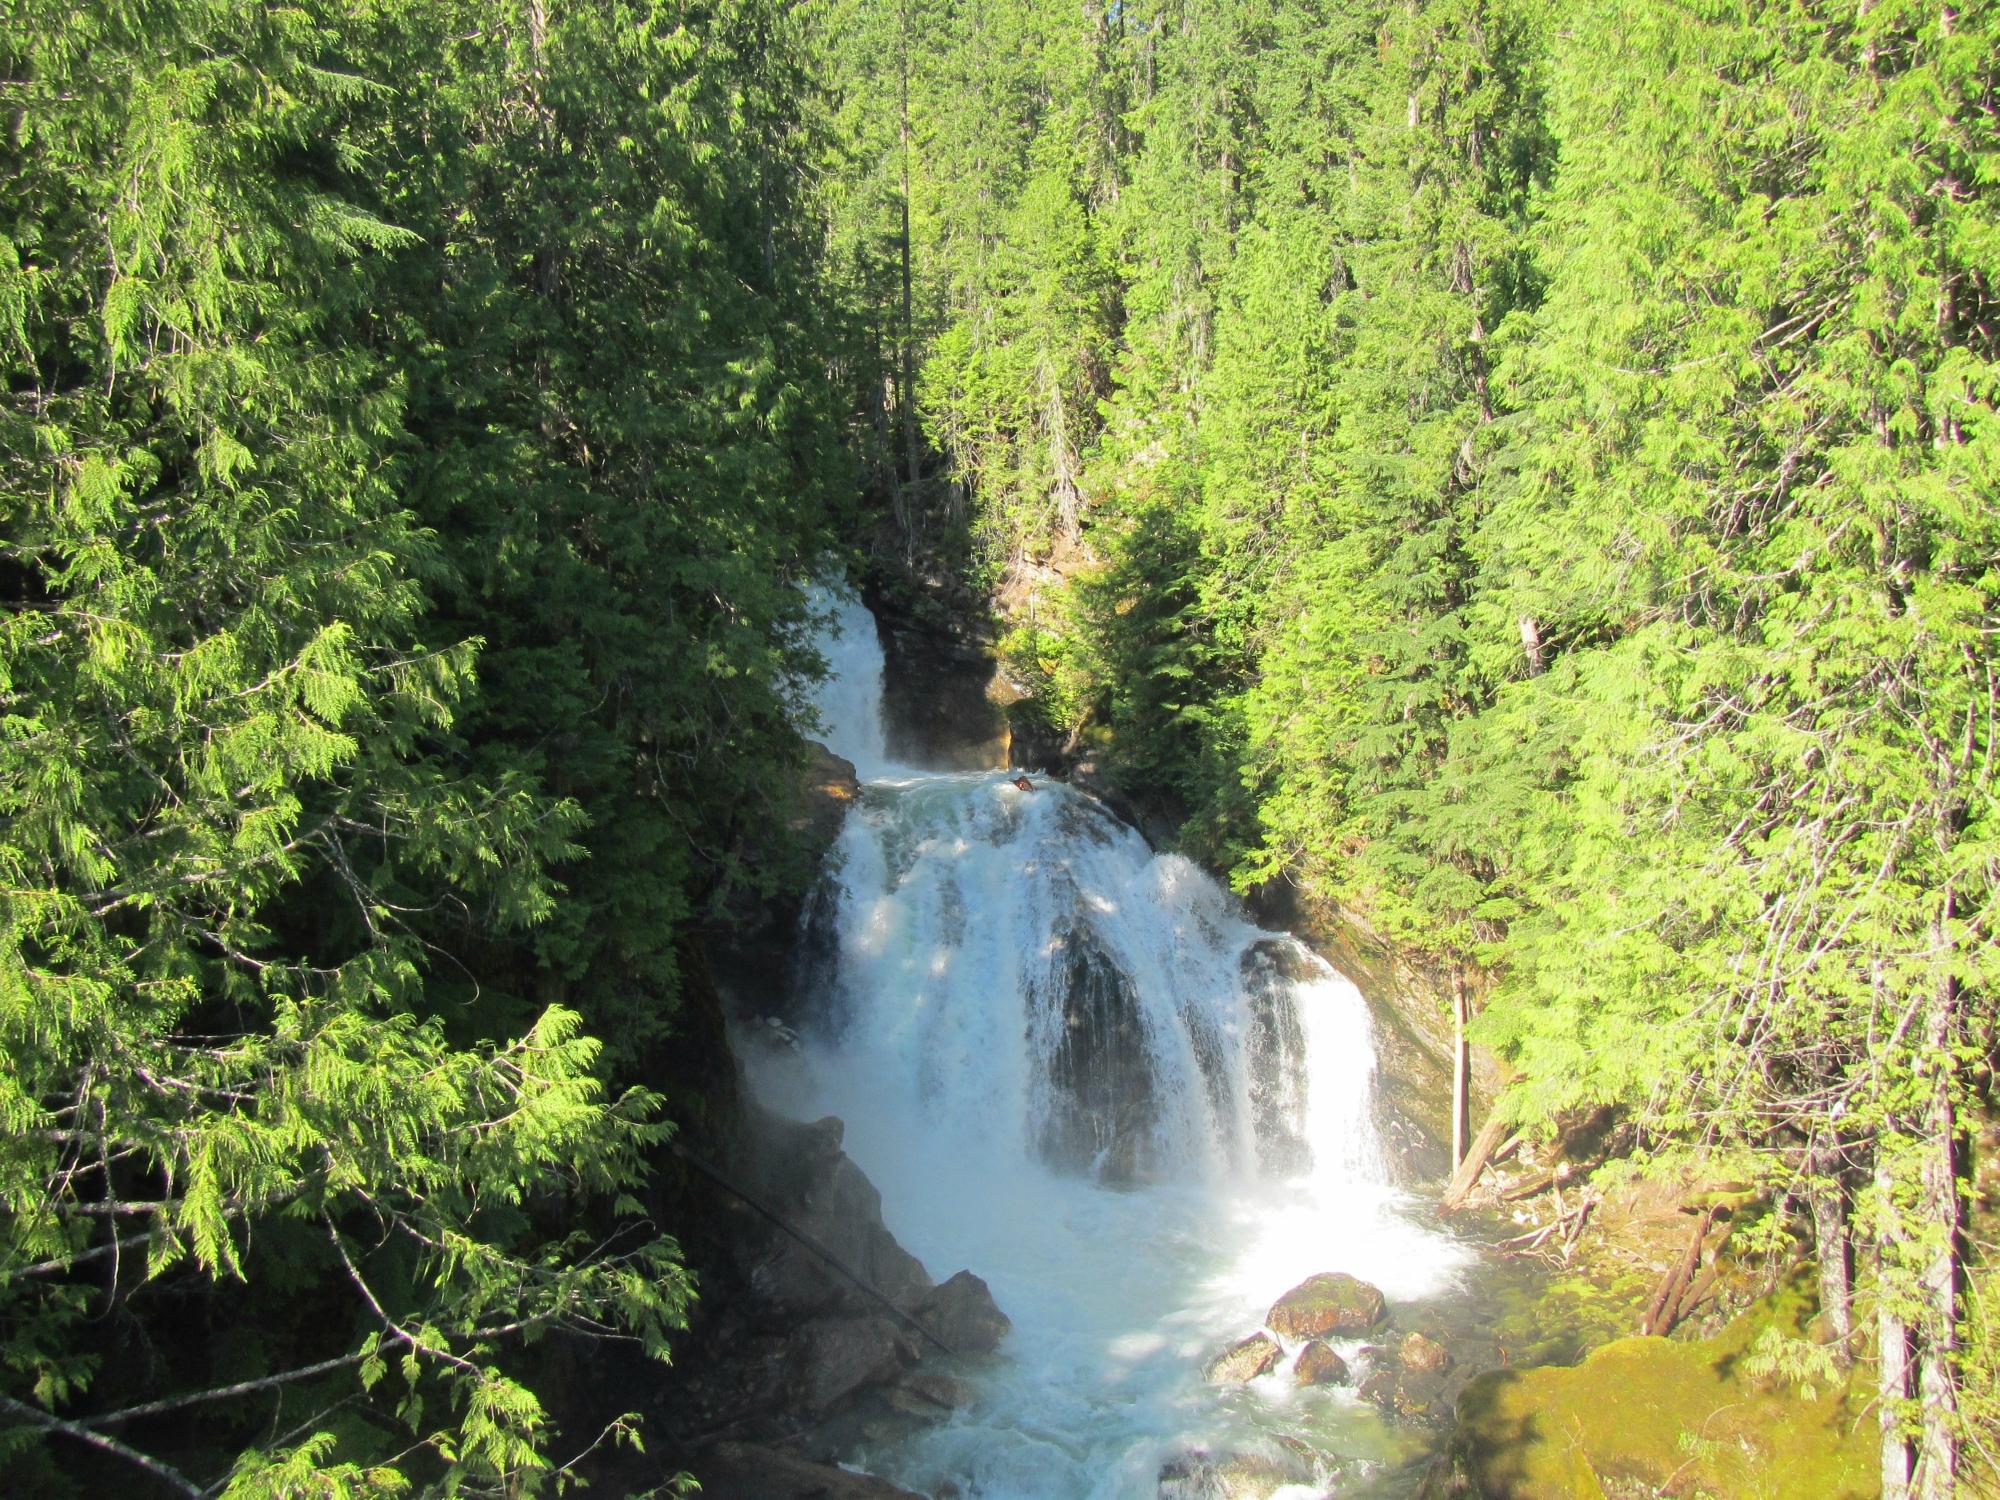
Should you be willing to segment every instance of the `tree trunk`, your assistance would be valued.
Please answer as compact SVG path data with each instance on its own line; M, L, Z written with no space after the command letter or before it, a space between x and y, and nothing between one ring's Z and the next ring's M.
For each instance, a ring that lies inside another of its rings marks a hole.
M1545 669L1545 653L1538 622L1532 614L1524 614L1519 617L1518 626L1529 677L1541 676Z
M1469 1050L1466 1034L1468 1015L1467 987L1462 965L1454 965L1452 979L1452 991L1454 1014L1454 1039L1451 1161L1454 1173L1464 1164L1469 1146Z
M1912 1500L1913 1451L1903 1426L1905 1408L1912 1394L1910 1333L1889 1286L1895 1272L1893 1185L1882 1142L1876 1143L1876 1189L1881 1202L1878 1210L1891 1219L1879 1235L1877 1248L1878 1346L1877 1412L1881 1438L1881 1500Z
M1845 1158L1837 1137L1823 1134L1815 1140L1809 1164L1811 1182L1808 1190L1813 1221L1824 1332L1839 1365L1845 1369L1852 1361L1852 1256L1846 1188L1840 1177Z
M1920 1167L1921 1221L1937 1233L1936 1243L1921 1268L1919 1286L1923 1309L1919 1325L1921 1431L1917 1454L1916 1493L1922 1500L1952 1500L1959 1465L1957 1381L1958 1307L1962 1223L1957 1176L1957 1123L1950 1062L1957 1039L1958 983L1950 967L1955 894L1947 882L1932 930L1932 948L1943 968L1930 985L1926 1016L1925 1061L1933 1070L1923 1121L1923 1153Z

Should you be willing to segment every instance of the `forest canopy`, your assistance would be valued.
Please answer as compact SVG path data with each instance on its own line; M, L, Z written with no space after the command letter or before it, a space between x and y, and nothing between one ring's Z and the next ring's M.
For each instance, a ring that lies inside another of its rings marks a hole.
M127 1482L182 1495L523 1494L566 1481L570 1460L632 1428L556 1434L535 1373L550 1338L619 1336L662 1358L692 1294L671 1230L648 1217L644 1184L669 1125L655 1089L689 923L770 865L746 866L744 838L782 803L799 744L787 716L809 654L799 582L848 502L810 200L822 149L796 21L777 4L521 6L23 2L7 7L0 86L9 124L0 197L0 339L6 364L0 719L0 1461L12 1493L93 1494Z
M1035 727L1173 812L1182 845L1251 889L1282 881L1454 978L1473 1033L1512 1070L1500 1118L1533 1129L1610 1106L1659 1160L1701 1156L1751 1174L1813 1244L1834 1350L1877 1368L1885 1494L1938 1500L1995 1453L2000 1344L1989 1265L1967 1234L1969 1128L1993 1103L2000 518L2000 19L1993 6L1808 0L815 0L5 1L0 229L0 1049L0 1468L26 1492L84 1495L133 1480L183 1496L555 1491L633 1424L557 1432L543 1378L551 1341L621 1338L662 1359L696 1291L649 1192L670 1127L704 1102L661 1095L700 924L783 880L798 686L816 670L800 581L843 547L995 597Z
M1639 1122L1649 1155L1731 1161L1809 1219L1838 1350L1851 1353L1856 1248L1867 1271L1881 1374L1884 1492L1949 1495L1969 1454L1994 1465L1992 1293L1964 1235L1969 1121L1990 1106L1994 1032L2000 397L2000 35L1993 6L1572 0L1441 0L1377 5L1201 0L1088 8L1029 0L842 0L834 45L858 158L834 220L854 294L873 297L888 407L869 470L896 499L906 541L989 583L1012 611L1006 654L1048 732L1099 757L1113 780L1175 809L1183 844L1253 887L1276 881L1370 926L1483 998L1471 1031L1513 1069L1502 1118L1539 1127L1606 1105Z

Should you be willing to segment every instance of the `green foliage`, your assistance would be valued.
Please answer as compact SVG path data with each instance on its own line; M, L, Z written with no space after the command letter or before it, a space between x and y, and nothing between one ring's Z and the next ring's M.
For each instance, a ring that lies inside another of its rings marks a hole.
M1080 732L1086 722L1095 683L1088 663L1080 659L1077 634L1048 627L1036 619L1005 634L996 645L999 661L1009 680L1029 695L1015 712L1025 712L1046 732L1067 737Z
M1775 1381L1780 1386L1795 1387L1801 1399L1808 1402L1816 1400L1820 1388L1837 1389L1847 1378L1838 1365L1832 1351L1814 1340L1792 1336L1775 1324L1762 1329L1741 1358L1743 1372L1754 1379Z
M0 456L0 1051L0 1443L50 1493L96 1492L131 1475L128 1419L157 1411L186 1430L148 1461L155 1479L192 1495L528 1494L567 1486L556 1433L522 1350L548 1335L620 1335L660 1359L693 1294L677 1248L636 1199L666 1132L659 1094L618 1082L661 1051L683 924L753 873L737 854L799 750L786 711L809 656L797 575L823 548L843 465L824 385L813 210L821 122L786 13L771 5L265 7L228 0L60 7L22 0L0 34L11 126L0 188Z
M1358 910L1407 951L1493 976L1476 1033L1519 1073L1502 1107L1524 1123L1615 1104L1663 1148L1755 1161L1760 1185L1837 1203L1879 1253L1929 1379L1968 1389L1951 1265L1961 1249L1951 1158L1992 1056L1996 531L2000 139L1992 9L1653 0L1434 0L1398 6L1159 3L1107 15L1092 49L1037 6L945 8L1018 45L981 70L951 28L905 30L911 76L954 80L916 112L977 96L977 122L922 135L920 196L955 208L915 243L925 361L914 397L1016 599L1044 559L1069 574L1078 679L1115 776L1182 808L1185 840L1249 885L1280 878ZM1057 347L1102 373L1093 426L1035 424L1034 383ZM1945 1386L1891 1399L1948 1421ZM1085 455L1080 494L1064 488L1072 451Z

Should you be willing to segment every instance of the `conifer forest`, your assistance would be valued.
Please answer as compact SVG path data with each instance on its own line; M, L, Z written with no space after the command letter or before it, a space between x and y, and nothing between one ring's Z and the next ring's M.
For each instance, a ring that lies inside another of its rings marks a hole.
M1765 1364L1858 1392L1870 1487L1889 1500L2000 1492L2000 4L1968 0L0 0L0 1055L0 1493L38 1497L694 1494L705 1472L640 1394L709 1358L692 1333L737 1293L697 1264L721 1211L679 1154L734 1107L710 956L814 879L807 801L819 579L845 572L920 622L979 630L1015 691L1014 740L1147 811L1150 832L1248 898L1355 924L1433 986L1457 1074L1442 1107L1460 1194L1499 1147L1614 1120L1601 1180L1726 1184L1734 1255L1799 1281L1815 1311ZM1491 1489L1493 1496L1695 1494L1696 1489Z

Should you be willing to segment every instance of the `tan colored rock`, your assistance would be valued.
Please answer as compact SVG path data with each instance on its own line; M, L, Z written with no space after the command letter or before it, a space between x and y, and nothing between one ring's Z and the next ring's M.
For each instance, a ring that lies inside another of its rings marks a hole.
M1440 1343L1419 1332L1410 1332L1402 1341L1397 1350L1398 1361L1406 1368L1429 1373L1441 1372L1452 1362L1449 1351Z
M1343 1359L1321 1340L1311 1340L1301 1350L1293 1367L1294 1383L1302 1387L1341 1384L1347 1384L1351 1378L1349 1368Z
M1319 1273L1283 1295L1271 1309L1265 1325L1282 1337L1303 1340L1329 1335L1360 1334L1375 1325L1385 1315L1385 1300L1379 1288L1344 1273Z
M1234 1344L1213 1359L1204 1370L1205 1380L1215 1384L1242 1383L1268 1372L1281 1358L1282 1350L1276 1341L1260 1331Z

